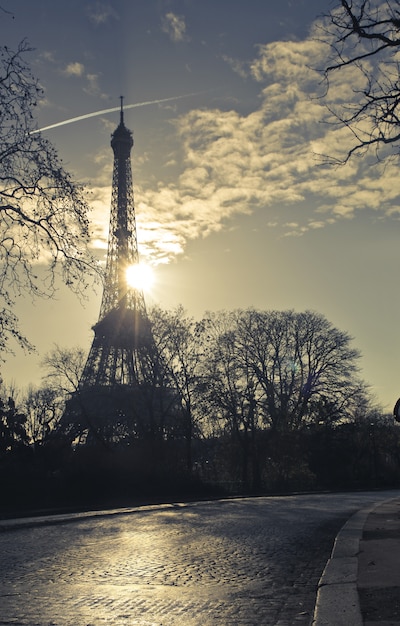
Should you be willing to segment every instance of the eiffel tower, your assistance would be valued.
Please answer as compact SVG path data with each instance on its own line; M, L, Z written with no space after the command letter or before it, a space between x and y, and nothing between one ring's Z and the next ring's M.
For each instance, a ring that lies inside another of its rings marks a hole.
M104 287L98 322L93 326L94 337L78 388L67 404L62 421L63 428L67 431L71 440L78 437L85 442L119 443L137 438L166 439L176 427L179 410L178 396L173 390L168 380L155 344L142 290L131 286L127 279L127 271L139 263L131 165L132 133L124 125L123 98L121 98L120 123L112 135L111 141L114 157L109 235Z

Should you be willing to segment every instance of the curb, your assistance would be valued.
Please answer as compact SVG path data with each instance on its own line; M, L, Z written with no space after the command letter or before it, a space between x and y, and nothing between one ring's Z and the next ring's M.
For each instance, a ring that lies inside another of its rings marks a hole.
M0 520L0 533L25 528L32 528L62 524L84 520L88 520L96 518L102 518L114 516L127 515L138 513L149 512L162 509L179 508L187 506L187 503L163 503L161 504L155 504L132 507L104 510L84 512L66 513L18 518L13 518Z
M343 526L336 537L330 558L327 562L317 586L317 597L311 626L362 626L364 622L362 617L357 587L359 546L364 526L369 515L385 502L389 502L398 498L391 498L375 504L354 514Z

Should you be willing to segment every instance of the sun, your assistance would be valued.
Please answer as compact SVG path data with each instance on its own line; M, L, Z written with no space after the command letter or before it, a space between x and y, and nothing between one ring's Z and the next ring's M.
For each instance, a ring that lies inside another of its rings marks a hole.
M152 287L154 283L154 273L153 269L150 265L143 263L138 263L133 265L128 266L126 270L126 278L128 286L132 288L139 289L145 291L149 291Z

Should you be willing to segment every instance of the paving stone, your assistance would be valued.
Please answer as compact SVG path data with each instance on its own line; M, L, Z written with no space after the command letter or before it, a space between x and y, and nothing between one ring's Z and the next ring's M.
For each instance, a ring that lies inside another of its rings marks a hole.
M376 495L325 495L238 499L148 510L134 513L83 519L69 523L29 528L0 533L0 626L216 626L278 626L309 625L313 612L318 581L330 554L335 536L346 519L357 509L376 499Z

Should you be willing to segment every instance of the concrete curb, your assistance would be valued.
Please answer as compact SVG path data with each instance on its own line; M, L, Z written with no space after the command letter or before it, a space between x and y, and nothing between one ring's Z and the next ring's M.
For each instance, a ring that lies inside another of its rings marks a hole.
M385 502L389 502L393 499L377 503L354 514L344 525L339 532L335 540L330 559L328 560L318 584L317 596L312 625L313 626L362 626L364 622L362 617L357 587L359 546L364 526L368 517L374 510Z
M25 528L33 528L68 523L83 520L90 520L96 518L101 518L154 511L189 506L190 503L163 503L161 504L156 504L106 510L84 512L53 514L38 516L19 518L13 518L0 520L0 533L3 532Z

